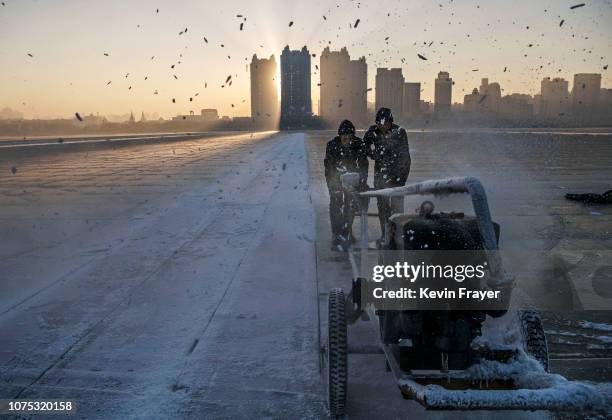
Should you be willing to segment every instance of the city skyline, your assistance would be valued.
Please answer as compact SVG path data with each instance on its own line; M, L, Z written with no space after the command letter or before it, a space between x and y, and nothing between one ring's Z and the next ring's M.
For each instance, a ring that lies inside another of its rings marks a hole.
M336 52L346 45L352 57L365 57L368 64L368 88L375 88L376 68L402 68L406 81L422 83L421 99L433 101L435 75L440 71L449 71L455 83L453 94L458 99L470 93L483 76L501 83L505 93L519 92L533 95L539 91L541 79L547 76L571 80L576 73L602 73L602 86L612 86L610 73L606 70L612 45L612 11L609 2L590 2L578 9L570 10L571 3L546 1L537 4L519 1L509 5L497 0L481 6L478 2L446 3L386 1L375 4L362 4L348 1L290 5L273 1L265 8L241 0L223 8L211 2L185 1L180 8L168 1L150 2L73 2L60 0L52 3L28 1L7 3L0 10L0 33L4 41L0 53L2 106L24 113L25 118L64 116L80 113L122 114L128 111L157 113L166 117L210 107L218 108L221 115L240 116L250 115L249 61L254 53L261 57L278 56L285 44L295 48L307 45L316 63L325 46ZM313 109L319 101L319 72L313 68L311 89ZM373 89L368 94L368 102L375 102ZM230 74L232 84L223 84Z
M391 108L398 122L412 127L432 124L471 126L488 125L529 126L547 124L554 126L610 125L612 113L612 89L601 86L601 73L575 73L571 93L568 80L546 77L541 82L540 92L534 95L519 93L504 95L500 83L482 77L479 87L463 97L463 102L453 101L453 87L455 83L448 71L439 71L435 82L435 97L433 103L420 99L421 82L406 82L401 68L376 68L375 103L367 102L367 66L364 56L352 61L346 47L336 52L326 47L320 57L320 67L315 64L315 69L321 70L321 115L312 113L311 54L305 45L299 50L292 50L286 45L280 57L280 70L281 100L278 102L277 67L274 55L260 59L254 53L249 66L250 72L251 114L247 116L221 116L216 108L202 108L198 114L193 109L187 114L178 114L168 119L147 117L143 111L137 121L132 110L127 119L108 118L97 114L82 115L77 112L71 119L21 121L22 115L8 108L0 109L0 121L5 134L62 133L86 130L91 131L117 131L122 125L128 130L199 130L308 129L335 128L343 119L350 119L359 127L367 126L371 122L376 110L382 107ZM231 75L224 81L229 87L232 83Z
M234 115L238 119L251 118L260 127L276 127L281 116L283 84L277 73L282 73L287 79L284 96L288 99L285 113L296 115L290 102L296 99L302 103L301 116L318 115L327 124L333 124L347 117L361 123L367 122L367 114L383 106L392 108L395 113L403 118L414 118L430 113L438 119L448 118L454 111L526 118L536 116L551 120L561 116L587 117L603 105L612 107L612 89L601 85L602 75L597 73L582 73L573 75L572 89L567 80L561 77L544 77L540 83L540 90L533 95L517 92L507 94L498 82L490 82L488 77L482 78L479 86L461 98L453 95L454 81L448 71L440 71L434 81L434 101L421 100L421 81L413 82L406 81L400 68L376 68L375 88L365 86L367 64L363 56L356 60L351 60L346 46L335 52L326 47L320 57L320 65L314 65L316 69L331 66L325 77L326 83L318 83L317 87L326 102L322 114L313 111L311 95L304 96L308 85L312 85L310 75L305 70L312 66L310 53L305 45L299 50L290 50L288 45L283 51L286 70L277 65L274 53L268 58L259 58L254 54L249 65L250 77L250 115ZM217 108L213 107L196 110L190 110L188 114L173 114L167 119L178 120L183 119L213 121L218 118L230 118L219 114ZM90 122L115 121L134 121L134 109L122 115L83 114ZM0 110L0 119L20 119L24 116L7 106ZM140 121L163 119L157 112L147 113L140 111L141 115ZM375 102L366 100L366 93L374 90ZM209 118L212 110L216 118Z

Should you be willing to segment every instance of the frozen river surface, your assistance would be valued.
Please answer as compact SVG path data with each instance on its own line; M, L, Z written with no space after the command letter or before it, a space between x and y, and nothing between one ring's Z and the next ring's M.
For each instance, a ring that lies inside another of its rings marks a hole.
M322 172L324 145L331 133L251 133L136 144L58 145L0 150L0 171L0 398L68 398L78 401L78 417L151 418L320 418L326 416L319 349L324 342L325 301L329 288L350 284L350 272L342 255L330 252L326 194ZM410 133L413 162L412 180L471 174L482 179L489 194L493 217L502 224L502 247L567 252L587 249L612 250L612 219L610 208L592 208L564 201L566 191L602 191L612 188L612 138L604 136L548 136L541 134L513 134L500 139L490 134ZM555 369L583 380L611 381L609 357L612 346L611 318L607 313L549 316L546 321ZM375 409L381 419L424 413L417 404L402 400L380 355L357 351L350 355L349 408L350 418L369 418ZM367 332L350 331L357 341L367 339ZM487 418L487 413L465 413L466 417ZM547 415L524 413L526 417Z

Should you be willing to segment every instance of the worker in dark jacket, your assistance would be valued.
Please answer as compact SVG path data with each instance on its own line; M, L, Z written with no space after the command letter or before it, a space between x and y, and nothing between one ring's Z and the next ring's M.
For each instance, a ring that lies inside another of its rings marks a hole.
M374 189L390 188L405 185L410 171L411 160L407 135L404 129L393 123L393 116L391 110L383 107L378 110L376 114L375 124L369 128L364 137L365 142L369 157L375 161L374 172ZM383 237L385 233L385 225L392 214L403 212L403 197L395 197L391 198L377 197L379 220Z
M346 249L353 240L352 234L353 208L350 197L344 194L340 178L342 174L350 172L360 173L360 182L359 191L367 190L368 165L367 152L364 146L363 140L355 136L355 127L349 120L343 120L338 129L338 135L327 143L326 152L324 163L325 169L325 175L330 197L330 218L332 234L332 250L339 246Z

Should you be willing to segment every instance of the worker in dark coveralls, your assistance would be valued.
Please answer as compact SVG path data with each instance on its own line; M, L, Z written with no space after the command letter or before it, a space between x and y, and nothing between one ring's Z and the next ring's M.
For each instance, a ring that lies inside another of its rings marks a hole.
M326 152L324 163L325 169L325 175L330 197L330 216L332 235L332 249L341 248L346 249L350 243L354 242L352 234L352 226L354 214L353 204L350 196L344 194L340 178L343 173L355 172L360 174L359 191L367 190L368 164L367 152L363 140L355 135L355 126L348 120L343 120L338 129L338 135L327 143Z
M411 160L406 130L393 123L393 116L391 110L383 107L377 111L374 125L369 128L364 136L364 140L369 157L375 161L374 172L374 189L390 188L405 185L410 171ZM379 218L382 236L385 236L385 225L389 217L394 213L403 213L403 197L384 198L378 196L377 201Z

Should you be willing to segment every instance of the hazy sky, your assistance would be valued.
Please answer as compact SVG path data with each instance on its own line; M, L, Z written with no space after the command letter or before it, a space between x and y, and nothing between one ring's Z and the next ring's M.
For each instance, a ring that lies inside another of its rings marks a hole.
M0 108L7 106L24 113L26 117L70 116L79 113L122 114L132 111L139 117L141 111L169 116L214 106L224 115L250 115L248 65L254 52L260 56L278 55L286 43L295 49L306 45L316 56L313 60L313 104L316 108L319 94L318 73L314 67L324 46L330 45L334 50L346 45L352 57L367 56L369 86L374 87L375 67L402 67L406 81L421 81L423 99L432 100L433 81L439 70L449 71L454 81L453 102L463 102L463 95L480 85L481 76L500 83L505 92L538 93L541 78L561 76L571 81L575 72L597 72L603 74L603 87L612 88L612 69L603 69L612 59L612 1L549 0L361 1L341 1L235 0L229 1L187 0L177 1L149 0L3 0L6 6L0 6ZM232 86L221 87L230 73L234 77ZM583 1L586 6L572 10L570 6ZM419 60L417 53L424 55L428 61Z

